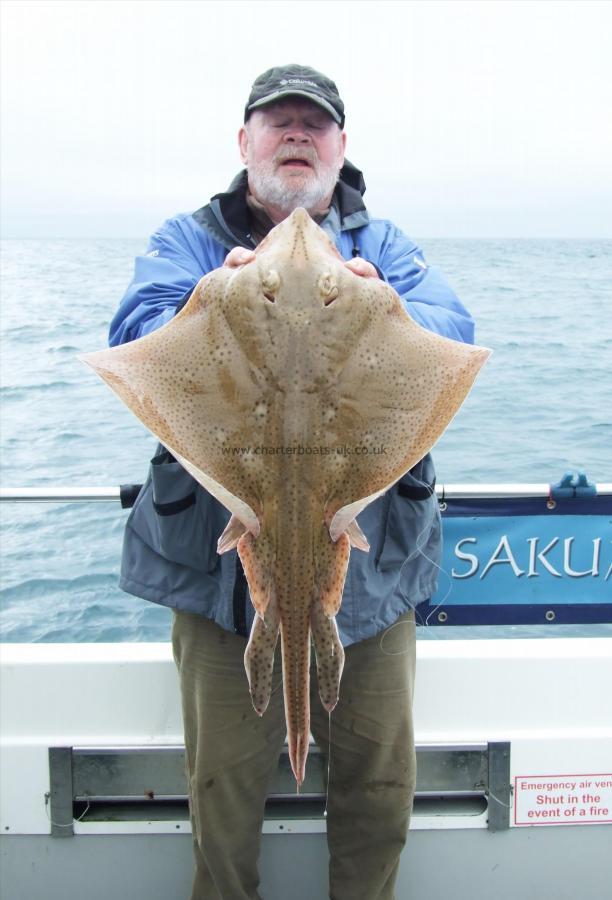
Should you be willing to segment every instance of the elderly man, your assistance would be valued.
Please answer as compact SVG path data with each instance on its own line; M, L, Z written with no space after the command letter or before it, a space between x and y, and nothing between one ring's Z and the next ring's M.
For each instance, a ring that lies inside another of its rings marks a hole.
M181 683L190 805L196 866L192 900L252 900L259 897L257 863L266 794L285 736L280 667L276 659L271 702L261 719L252 707L242 660L253 615L243 572L234 550L219 557L214 547L229 518L226 510L202 489L161 446L127 524L120 584L127 591L174 608L173 648ZM359 276L385 279L397 290L416 322L442 335L464 341L473 340L473 322L439 272L427 265L420 250L390 222L370 217L361 198L366 188L360 171L345 159L344 107L334 82L309 67L290 65L269 69L254 82L238 137L241 158L246 167L228 188L199 210L170 219L152 236L147 254L136 260L135 274L110 328L112 346L145 335L172 319L203 275L218 267L248 265L260 240L297 207L304 207L335 242L348 267ZM415 784L415 763L412 718L415 649L414 608L435 591L441 531L429 456L359 516L372 550L352 555L337 627L347 654L338 707L328 717L312 685L312 732L329 761L327 825L330 856L330 896L339 900L391 900L401 851L405 843Z

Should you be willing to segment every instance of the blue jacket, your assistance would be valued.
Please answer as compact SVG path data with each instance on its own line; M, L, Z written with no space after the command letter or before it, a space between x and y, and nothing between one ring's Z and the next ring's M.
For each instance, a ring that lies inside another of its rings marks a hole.
M193 480L161 446L126 525L120 586L128 592L168 606L205 615L226 629L246 634L254 617L236 551L217 556L215 544L229 517L227 510ZM352 551L341 609L336 619L344 646L374 635L435 592L441 548L440 518L433 487L436 480L430 455L360 514L359 522L370 543L370 553ZM226 193L218 194L202 209L167 220L150 240L146 254L136 258L134 276L112 322L109 341L112 346L141 337L169 321L203 275L222 265L228 250L237 245L253 248L245 197L247 172L240 172ZM440 272L426 263L421 250L388 220L371 219L361 199L365 188L361 173L347 161L342 171L331 209L322 224L345 259L358 255L372 262L401 296L411 316L421 325L441 335L467 342L473 342L473 321Z

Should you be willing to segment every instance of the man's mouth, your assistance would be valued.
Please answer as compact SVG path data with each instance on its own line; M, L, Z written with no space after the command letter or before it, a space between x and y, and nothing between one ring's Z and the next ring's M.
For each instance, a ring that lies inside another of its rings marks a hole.
M286 159L281 162L281 167L285 167L290 166L301 168L310 168L311 164L307 160L300 158L290 158Z

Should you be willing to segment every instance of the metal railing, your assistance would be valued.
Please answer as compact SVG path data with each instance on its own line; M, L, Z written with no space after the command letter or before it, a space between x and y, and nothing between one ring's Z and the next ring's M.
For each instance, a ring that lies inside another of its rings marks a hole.
M11 502L95 502L120 501L125 491L137 494L141 485L136 484L112 487L68 486L46 487L20 487L0 489L0 501ZM457 483L453 484L438 484L435 489L438 498L455 499L471 498L476 499L498 498L547 497L551 494L551 486L543 483L482 483L478 484ZM612 495L612 483L600 483L596 485L597 495Z
M120 500L121 491L120 487L81 487L60 486L47 488L39 487L27 487L5 488L0 489L0 501L21 502L68 502L79 501L83 502L100 501L116 501Z

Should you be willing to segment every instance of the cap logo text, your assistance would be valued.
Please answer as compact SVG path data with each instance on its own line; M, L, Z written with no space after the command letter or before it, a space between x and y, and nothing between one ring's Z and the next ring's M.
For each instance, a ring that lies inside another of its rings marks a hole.
M280 82L281 85L294 84L303 84L312 86L316 88L319 86L315 83L309 80L297 78L293 78L289 79L281 79Z

